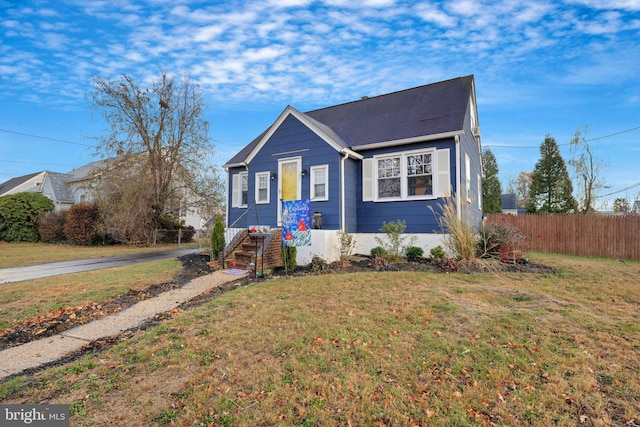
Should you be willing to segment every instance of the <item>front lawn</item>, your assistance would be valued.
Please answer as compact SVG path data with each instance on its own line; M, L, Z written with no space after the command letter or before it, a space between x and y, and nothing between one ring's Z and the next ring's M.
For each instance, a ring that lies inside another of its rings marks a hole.
M559 268L559 274L479 273L474 274L389 271L278 278L250 284L191 308L108 349L29 375L16 377L0 384L1 403L71 403L72 425L344 425L640 425L640 263L533 254L532 260Z

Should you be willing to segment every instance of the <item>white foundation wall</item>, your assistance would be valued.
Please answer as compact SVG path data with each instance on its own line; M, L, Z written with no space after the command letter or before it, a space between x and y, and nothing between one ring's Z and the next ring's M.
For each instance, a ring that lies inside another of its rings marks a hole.
M312 246L297 248L297 256L296 260L298 265L305 265L309 264L314 256L318 256L330 263L339 260L339 246L337 230L311 230L311 238ZM443 241L445 234L405 234L403 246L416 246L422 248L424 252L423 256L428 257L431 249L437 246L445 247ZM387 239L385 233L352 233L356 241L356 246L352 253L355 254L369 255L372 248L380 245L376 238L377 237L385 243Z

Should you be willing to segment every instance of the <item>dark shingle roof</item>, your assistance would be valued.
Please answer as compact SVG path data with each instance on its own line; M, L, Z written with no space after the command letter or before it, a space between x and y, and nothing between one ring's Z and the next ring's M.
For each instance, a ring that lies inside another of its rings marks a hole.
M473 84L473 75L453 79L417 87L387 94L311 111L303 113L327 134L337 136L336 143L344 148L432 135L462 130L467 107ZM265 135L265 131L233 157L227 164L237 164L243 162Z
M24 183L42 172L37 172L30 174L21 176L10 179L1 184L0 185L0 195Z

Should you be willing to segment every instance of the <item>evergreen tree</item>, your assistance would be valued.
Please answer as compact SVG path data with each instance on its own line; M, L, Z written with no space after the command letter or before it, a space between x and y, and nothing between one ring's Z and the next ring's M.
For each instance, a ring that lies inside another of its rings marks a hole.
M548 134L540 147L540 151L541 157L536 164L534 169L530 191L530 198L527 208L527 212L538 213L567 213L575 211L577 207L577 203L572 194L573 188L565 163L560 153L559 148L554 138Z
M502 202L501 198L502 192L502 187L498 175L499 170L495 156L490 149L485 149L483 155L483 173L484 177L482 179L482 205L484 214L498 213L502 212Z

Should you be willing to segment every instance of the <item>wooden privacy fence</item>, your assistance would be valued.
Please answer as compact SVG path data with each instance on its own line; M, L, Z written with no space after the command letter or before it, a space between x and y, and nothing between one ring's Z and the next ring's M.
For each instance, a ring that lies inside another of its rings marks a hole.
M550 253L555 253L584 256L640 260L640 215L619 215L534 214L518 215L492 214L487 216L487 222L495 223L506 222L513 225L524 235L528 237L529 243L529 250Z

